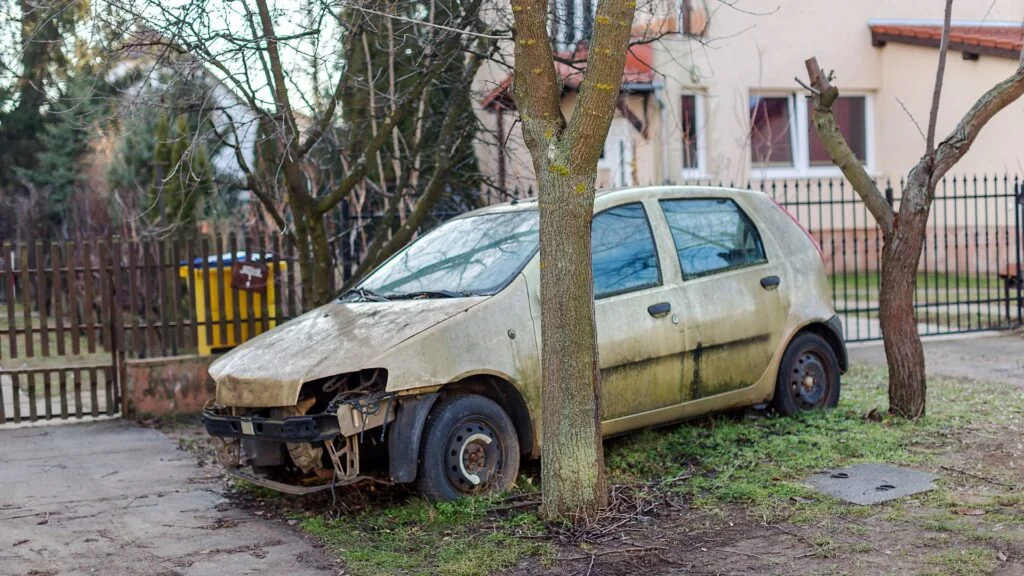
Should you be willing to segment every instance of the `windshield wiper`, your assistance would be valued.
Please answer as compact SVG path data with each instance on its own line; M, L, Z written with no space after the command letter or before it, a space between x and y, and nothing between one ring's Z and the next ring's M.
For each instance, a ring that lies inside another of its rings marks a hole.
M392 300L403 299L430 298L458 298L472 296L467 292L459 292L447 290L425 290L406 293L393 294L388 297Z
M389 300L389 298L376 293L371 290L364 288L357 288L348 291L343 294L342 299L348 298L351 296L356 296L362 301L385 302Z

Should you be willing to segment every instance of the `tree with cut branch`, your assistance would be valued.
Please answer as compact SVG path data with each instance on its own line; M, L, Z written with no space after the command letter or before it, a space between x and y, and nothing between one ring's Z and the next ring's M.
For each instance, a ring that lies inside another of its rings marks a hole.
M596 10L595 24L577 104L568 120L562 115L560 105L562 88L555 67L547 25L548 5L547 0L513 0L515 56L513 93L538 184L540 219L540 283L542 322L542 471L544 512L550 517L574 519L591 515L607 503L600 423L600 379L596 339L590 245L597 165L616 108L630 39L636 3L631 0L600 0Z
M903 417L916 418L924 415L926 404L925 359L914 310L915 283L931 207L937 185L943 177L968 151L982 129L997 113L1024 94L1024 50L1015 73L991 88L975 102L945 139L936 144L936 127L951 27L952 0L946 0L939 57L923 156L909 172L898 210L891 206L858 160L842 135L832 112L832 106L840 94L829 73L825 75L815 57L805 61L810 85L799 81L812 94L814 127L828 153L861 198L879 226L883 237L879 314L889 372L890 411Z

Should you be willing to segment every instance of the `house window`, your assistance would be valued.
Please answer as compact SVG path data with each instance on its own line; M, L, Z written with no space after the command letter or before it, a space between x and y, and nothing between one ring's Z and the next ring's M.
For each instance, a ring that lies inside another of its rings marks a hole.
M787 96L778 97L751 96L750 101L751 133L751 156L755 165L761 167L794 167L793 138L795 117L793 113L792 98Z
M681 124L683 160L683 170L699 170L700 166L699 158L698 101L697 95L682 95Z
M832 111L841 133L861 164L867 162L867 132L864 96L841 96L833 103ZM813 124L813 101L807 97L807 104L809 155L809 166L832 166L832 160L817 134Z
M601 152L598 164L599 173L603 171L606 175L603 186L624 187L632 186L634 182L634 149L632 139L632 128L628 120L622 117L615 117L611 122L606 140ZM602 186L601 181L599 178L599 186Z
M767 177L833 176L839 173L819 138L813 125L813 108L810 99L801 94L763 95L754 93L749 100L750 126L750 149L752 170L759 175ZM856 156L870 172L872 155L871 98L865 95L841 96L833 105L833 113L843 135Z

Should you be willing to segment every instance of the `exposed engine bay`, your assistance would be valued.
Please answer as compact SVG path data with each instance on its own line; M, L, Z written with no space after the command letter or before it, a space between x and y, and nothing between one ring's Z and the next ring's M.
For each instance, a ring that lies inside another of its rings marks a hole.
M246 408L209 405L204 409L203 420L207 430L217 441L219 462L237 476L254 483L292 494L308 493L369 479L380 480L387 468L387 452L385 446L388 425L396 418L397 399L395 394L386 392L387 370L371 369L311 381L302 386L297 404L293 406L268 408Z

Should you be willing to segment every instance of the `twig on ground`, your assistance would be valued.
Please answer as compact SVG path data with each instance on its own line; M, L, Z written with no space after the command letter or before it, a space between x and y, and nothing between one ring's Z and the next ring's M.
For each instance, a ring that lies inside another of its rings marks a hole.
M570 561L583 560L594 557L615 554L638 552L645 552L655 550L661 550L665 548L664 546L642 546L640 547L634 547L601 551L582 556L556 557L555 560L560 561Z
M1017 489L1021 486L1003 482L995 479L961 469L953 467L942 465L941 468L945 470L955 472L993 484L1013 489Z

